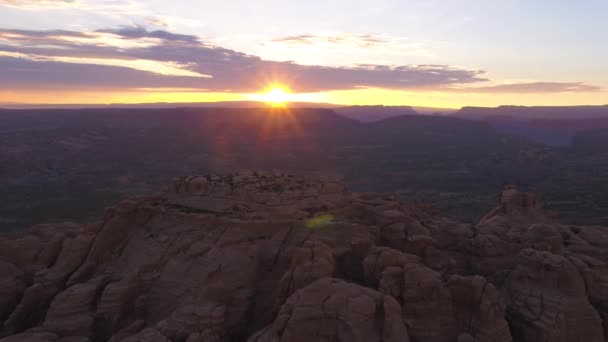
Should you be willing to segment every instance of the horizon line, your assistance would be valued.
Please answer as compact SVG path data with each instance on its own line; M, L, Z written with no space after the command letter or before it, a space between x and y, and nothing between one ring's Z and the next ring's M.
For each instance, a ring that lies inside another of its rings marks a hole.
M126 108L140 106L140 109L157 109L152 106L166 106L172 108L195 108L198 106L206 106L211 109L213 105L221 105L225 108L271 108L273 104L269 104L263 101L239 100L233 101L217 101L195 102L165 102L117 103L92 103L88 104L78 103L68 103L54 104L44 103L0 102L0 109L80 109L109 107L118 108ZM285 103L285 107L308 108L325 108L330 109L334 108L357 107L382 107L393 108L400 107L438 109L439 110L459 110L465 108L490 108L513 107L531 108L534 107L558 108L579 107L606 107L608 104L600 105L589 105L585 104L577 105L556 106L546 105L525 105L507 104L496 106L471 106L453 107L402 105L387 105L381 104L359 105L340 104L316 102L296 101ZM230 104L235 104L235 107L229 107ZM244 107L237 107L239 105Z

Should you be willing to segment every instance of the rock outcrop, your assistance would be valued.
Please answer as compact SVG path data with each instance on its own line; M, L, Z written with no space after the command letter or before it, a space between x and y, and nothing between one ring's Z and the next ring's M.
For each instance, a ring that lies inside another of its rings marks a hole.
M608 322L608 229L599 227L577 227L562 225L544 213L537 197L508 186L500 198L499 206L474 226L436 216L424 208L403 203L395 195L370 193L350 193L340 182L332 179L297 177L278 172L242 172L237 174L178 178L159 195L126 200L107 210L102 222L89 225L40 225L19 239L0 239L0 341L88 342L309 341L407 341L411 342L606 341Z
M400 306L393 297L382 294L374 290L333 278L324 278L313 283L292 294L282 306L280 311L272 324L251 338L250 342L293 341L385 341L389 342L398 341L408 341L408 335L401 314Z

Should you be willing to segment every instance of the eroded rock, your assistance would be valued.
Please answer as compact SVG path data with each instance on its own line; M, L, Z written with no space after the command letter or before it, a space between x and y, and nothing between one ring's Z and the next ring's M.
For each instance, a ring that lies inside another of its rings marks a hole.
M575 266L564 257L548 252L526 249L519 254L516 267L509 275L507 283L503 289L507 306L507 317L511 323L513 336L518 341L604 341L602 322L600 316L590 303L586 295L585 283Z
M269 326L248 340L251 342L281 341L409 341L406 329L401 318L401 311L395 299L370 289L336 279L326 278L315 282L293 294L281 308L275 321Z
M102 222L90 225L40 225L19 239L0 239L0 341L72 342L205 341L438 341L603 341L608 320L608 229L600 227L577 227L562 225L544 213L537 197L507 186L496 209L474 226L439 217L424 208L401 202L396 195L375 193L352 194L336 179L298 177L278 172L245 171L234 174L178 178L161 194L126 200L107 210Z

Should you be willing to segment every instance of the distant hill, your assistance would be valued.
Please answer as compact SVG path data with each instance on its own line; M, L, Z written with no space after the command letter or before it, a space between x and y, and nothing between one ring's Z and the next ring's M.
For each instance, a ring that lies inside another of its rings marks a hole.
M493 108L481 107L464 107L460 110L452 114L463 118L474 119L482 119L492 117L508 117L514 119L526 120L539 119L581 119L604 118L608 118L608 105L602 106L534 106L530 107L526 106L501 106Z
M392 191L412 201L434 203L443 214L471 222L477 221L494 201L496 192L504 184L510 183L539 192L551 210L557 210L565 222L608 225L608 172L608 159L600 136L568 147L551 147L520 136L501 133L488 122L436 115L402 115L366 124L340 115L333 109L275 108L173 108L161 109L120 108L90 109L54 109L0 110L0 202L0 230L21 229L35 223L95 219L102 208L126 196L149 193L179 175L230 172L243 169L278 169L298 174L339 176L356 191Z
M337 114L346 117L362 122L371 122L378 121L398 116L409 115L414 115L418 114L412 107L406 106L349 106L345 107L342 107L335 110Z
M512 106L502 106L494 108L465 107L451 115L456 117L487 122L500 131L505 133L521 135L540 142L553 145L564 145L569 144L574 136L582 132L600 128L608 128L608 106L581 106L559 107L534 107Z
M339 115L363 122L375 122L401 116L423 115L436 116L449 116L464 119L486 122L500 132L522 136L541 143L552 145L569 145L573 137L580 133L600 128L608 128L608 105L605 106L536 107L514 106L502 106L494 108L478 107L465 107L459 110L440 108L401 106L350 106L334 108L335 112Z
M363 122L373 122L404 115L415 115L419 114L428 115L448 114L454 111L456 111L452 109L438 108L422 107L398 106L385 106L379 105L377 106L347 106L334 108L337 114Z
M98 208L112 203L121 197L152 191L176 176L184 174L227 172L243 169L280 169L302 174L339 175L356 189L375 191L403 190L436 189L443 191L459 191L474 182L478 191L494 195L510 168L522 162L518 160L521 150L538 148L526 142L507 142L487 124L455 118L407 115L367 124L341 116L329 109L273 109L183 108L159 109L116 108L90 109L52 109L0 110L0 182L2 186L0 216L5 222L4 227L21 227L38 222L86 218L99 212ZM472 216L479 215L489 208L472 209ZM486 207L488 203L485 198L478 202Z

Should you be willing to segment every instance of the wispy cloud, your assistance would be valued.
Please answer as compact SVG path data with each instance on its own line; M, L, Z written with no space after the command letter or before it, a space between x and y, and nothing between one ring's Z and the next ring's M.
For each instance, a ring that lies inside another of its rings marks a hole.
M366 87L401 89L413 89L473 83L485 80L483 71L458 68L442 65L358 65L350 67L337 67L317 65L303 65L291 62L281 62L264 60L258 57L206 43L197 36L178 34L162 30L150 31L141 27L122 27L88 32L56 31L0 30L0 66L3 71L0 87L7 88L18 84L24 87L43 87L55 84L64 86L68 83L80 86L113 86L119 88L170 87L203 89L213 91L222 91L226 89L242 92L258 91L267 82L285 82L295 90L308 92Z
M267 40L264 45L268 45L280 48L289 48L285 51L293 51L306 52L312 49L318 51L330 51L334 54L345 54L360 56L373 55L372 61L380 56L415 56L436 58L435 51L437 47L443 44L442 42L414 41L406 37L398 37L376 34L367 34L347 32L333 32L331 33L308 33L278 37Z
M24 10L33 11L48 10L75 9L106 12L109 13L114 12L114 14L144 14L149 12L143 4L135 0L0 0L0 6L4 6Z
M23 11L47 13L50 15L83 16L81 15L100 16L113 21L123 23L133 23L162 28L167 28L171 27L170 22L180 22L187 21L187 19L158 15L147 6L144 2L137 0L0 0L0 7L6 7Z
M151 16L149 17L144 18L143 22L148 26L156 27L160 27L164 29L168 29L170 26L169 22L164 18Z
M285 43L293 45L311 45L323 43L338 44L348 44L363 47L369 47L389 44L391 41L378 35L366 34L341 33L341 34L318 35L310 34L304 34L281 37L272 39L271 41L277 43Z
M450 91L472 93L515 93L519 94L534 93L568 93L593 92L603 90L600 86L579 82L525 82L521 83L513 83L488 86L472 87L452 88L446 89Z
M80 6L83 3L79 0L0 0L0 5L28 10L42 10L63 8L76 7Z

